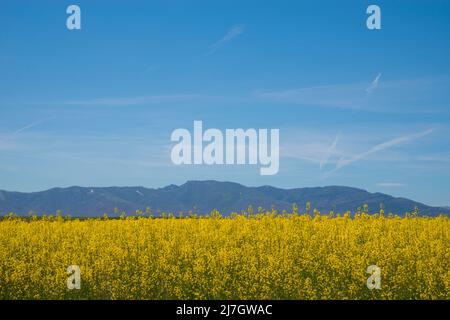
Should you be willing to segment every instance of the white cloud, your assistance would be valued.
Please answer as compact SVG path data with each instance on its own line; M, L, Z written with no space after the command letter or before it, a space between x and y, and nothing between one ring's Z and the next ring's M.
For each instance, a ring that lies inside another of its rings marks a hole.
M253 96L257 101L262 102L297 105L303 107L321 107L359 110L371 112L394 113L440 113L444 112L448 113L447 103L448 99L448 87L450 83L450 77L444 77L426 78L386 81L380 82L381 74L377 75L368 88L367 82L344 83L319 86L313 86L289 89L254 91ZM377 95L369 94L377 90Z
M10 141L16 136L21 133L31 129L32 128L40 125L46 121L47 121L54 118L52 117L53 118L48 118L33 122L10 133L2 136L0 136L0 149L9 150L14 150L20 148L20 146L16 143Z
M447 163L445 162L450 162L450 152L444 152L442 153L436 153L432 154L422 155L418 157L417 158L418 161L429 162L442 162Z
M337 163L335 169L327 173L329 174L337 171L344 167L349 165L355 162L363 159L371 155L379 152L396 146L407 142L416 140L432 133L434 129L428 129L428 130L421 132L403 136L390 140L374 146L367 151L356 155L346 159L342 157Z
M381 78L381 73L378 73L378 74L375 79L374 79L370 85L366 90L366 92L370 94L375 91L378 87L380 76Z
M213 44L210 50L206 54L206 56L212 55L214 53L220 48L238 36L244 32L244 27L242 26L236 25L229 29L228 31L220 40Z
M16 130L13 132L1 138L0 137L0 141L3 141L9 139L22 132L28 130L41 124L50 119L43 119L29 124Z
M319 165L320 169L321 170L327 163L330 157L336 153L336 146L340 136L339 132L335 137L334 141L326 151L324 156L321 160Z
M128 97L97 98L84 100L73 100L64 102L66 105L87 106L126 106L147 104L158 103L166 103L187 101L203 99L212 98L208 96L203 95L187 94L176 94L172 95L154 95L150 96Z
M382 187L403 187L407 185L405 183L393 182L380 182L376 184L377 186Z
M298 104L308 106L315 106L334 107L350 109L360 109L362 104L367 97L364 91L365 84L361 83L359 84L344 84L308 87L268 92L256 92L255 94L256 98L262 100L294 104Z

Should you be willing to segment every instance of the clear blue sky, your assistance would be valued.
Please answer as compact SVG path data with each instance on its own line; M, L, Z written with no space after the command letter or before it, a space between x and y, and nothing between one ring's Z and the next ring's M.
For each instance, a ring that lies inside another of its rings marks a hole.
M158 187L193 180L213 179L234 181L249 185L272 185L282 187L345 185L407 197L433 205L450 205L450 1L319 1L195 1L34 1L2 0L0 4L0 190L32 191L75 185L88 186L135 185ZM257 166L189 166L175 167L170 160L170 133L177 128L192 128L194 120L202 120L207 128L280 128L280 172L274 176L260 176ZM382 11L382 30L371 31L366 28L366 9L369 4L378 4ZM81 7L82 30L69 31L66 27L66 7L74 3Z

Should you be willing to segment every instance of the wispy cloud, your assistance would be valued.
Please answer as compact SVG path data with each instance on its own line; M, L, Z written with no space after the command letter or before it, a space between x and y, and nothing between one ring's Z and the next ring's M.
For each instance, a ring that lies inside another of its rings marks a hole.
M431 162L442 162L447 163L445 162L450 162L450 151L448 151L446 152L436 153L432 154L422 155L418 157L417 158L418 161Z
M244 32L244 27L239 25L235 25L230 29L228 31L221 39L212 45L210 50L204 56L208 56L213 54L220 48Z
M3 150L14 151L19 151L30 150L32 147L31 143L25 144L18 142L16 138L22 133L40 125L46 121L54 118L43 119L29 124L17 129L14 131L0 136L0 150L5 151Z
M407 185L405 183L393 182L380 182L375 184L380 187L403 187Z
M18 129L17 129L11 133L8 134L2 137L0 137L0 142L8 140L13 138L20 133L26 131L43 123L53 118L46 118L48 119L44 119L37 121L36 121Z
M321 160L319 165L320 167L320 171L326 165L331 155L332 156L336 151L336 146L340 137L340 133L338 133L335 137L334 141L326 151L324 156Z
M380 76L381 78L381 73L378 73L378 74L375 78L371 83L370 85L366 90L367 93L370 94L375 91L378 87Z
M153 95L149 96L129 97L120 97L102 98L98 98L83 100L73 100L67 101L63 104L69 105L80 106L125 106L138 105L158 103L167 103L188 101L213 98L212 96L201 95L197 94L176 94L172 95Z
M356 155L346 159L342 158L337 162L336 167L332 170L327 173L330 174L339 170L353 163L361 160L371 155L379 152L396 146L411 141L421 138L430 134L435 130L433 129L429 129L418 133L407 135L393 139L380 144L376 145L367 151Z
M318 167L324 167L327 165L335 164L337 160L335 159L345 155L337 147L338 142L341 141L341 133L335 134L334 140L330 142L330 136L333 137L333 133L326 128L322 128L318 130L311 128L286 128L284 135L285 138L280 146L280 155L287 158L301 160L313 164Z
M262 101L271 101L281 103L295 104L307 106L335 107L349 109L360 109L367 98L365 91L366 84L362 83L358 83L354 84L342 84L319 86L305 87L301 88L267 92L256 92L255 97Z
M448 86L450 82L450 77L441 77L399 80L381 81L381 72L375 78L368 87L367 82L345 83L287 89L254 91L253 97L260 102L297 105L303 107L320 107L359 110L371 112L396 113L440 113L449 111L444 106L448 105ZM377 91L376 95L370 93Z

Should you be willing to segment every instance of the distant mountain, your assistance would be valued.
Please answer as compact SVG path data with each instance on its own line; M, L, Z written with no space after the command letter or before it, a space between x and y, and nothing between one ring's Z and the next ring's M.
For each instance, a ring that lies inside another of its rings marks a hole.
M293 203L297 203L302 210L308 200L313 208L317 208L322 212L328 212L331 208L340 213L350 210L354 212L366 202L373 211L379 210L380 202L384 204L386 213L391 212L401 214L407 211L412 211L416 205L419 209L421 214L434 215L441 213L450 214L450 208L433 207L404 198L398 198L380 193L371 193L361 189L339 186L287 189L282 189L269 186L253 187L247 187L237 183L212 181L189 181L181 186L171 185L163 188L153 189L141 187L115 187L93 188L80 187L56 188L40 192L27 193L0 191L0 215L12 212L21 215L26 215L30 210L40 214L53 214L59 209L65 214L69 213L73 216L100 216L107 213L111 216L115 209L129 213L134 213L136 209L144 210L149 206L154 214L159 210L166 212L173 212L177 214L181 211L187 212L192 209L199 214L209 213L213 209L217 209L224 215L247 209L250 204L255 210L259 207L269 209L273 206L279 210L290 210Z

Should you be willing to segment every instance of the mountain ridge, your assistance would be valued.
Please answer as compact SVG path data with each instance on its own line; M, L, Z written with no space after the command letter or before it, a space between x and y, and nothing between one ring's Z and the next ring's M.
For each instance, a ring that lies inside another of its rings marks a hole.
M86 187L74 186L63 188L57 187L42 191L25 193L21 192L0 190L0 216L12 212L21 215L26 215L30 210L39 214L54 214L58 209L67 214L83 217L100 216L105 213L112 214L116 208L129 214L150 207L155 215L157 211L177 213L181 211L187 212L191 210L199 214L206 214L217 208L224 216L247 209L250 204L256 209L260 207L267 209L274 207L278 210L290 210L295 202L300 208L300 212L305 206L306 202L310 202L312 208L316 208L325 213L332 209L340 213L347 211L355 212L360 207L367 203L371 211L378 211L380 203L384 203L385 213L391 212L401 214L418 207L421 214L427 215L450 214L450 208L429 206L422 203L401 197L395 197L379 192L372 193L363 189L344 186L332 186L283 189L267 185L250 187L234 182L210 180L190 180L180 185L173 184L158 188L146 188L142 186L130 187L113 186L109 187Z

